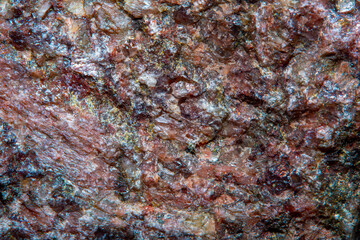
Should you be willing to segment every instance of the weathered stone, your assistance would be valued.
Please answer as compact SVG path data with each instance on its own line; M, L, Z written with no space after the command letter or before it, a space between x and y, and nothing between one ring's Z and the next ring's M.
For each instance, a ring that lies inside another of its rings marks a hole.
M360 161L360 99L359 74L360 48L360 13L357 1L303 0L260 1L176 0L127 0L123 1L71 0L34 1L0 0L0 239L358 239L360 235L359 197Z

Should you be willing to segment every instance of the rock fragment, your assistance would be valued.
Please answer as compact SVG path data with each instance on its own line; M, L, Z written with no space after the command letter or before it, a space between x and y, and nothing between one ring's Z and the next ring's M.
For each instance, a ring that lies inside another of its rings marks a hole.
M158 11L158 5L156 1L150 0L125 0L125 2L124 9L136 18L140 18L143 17L148 14L155 13Z

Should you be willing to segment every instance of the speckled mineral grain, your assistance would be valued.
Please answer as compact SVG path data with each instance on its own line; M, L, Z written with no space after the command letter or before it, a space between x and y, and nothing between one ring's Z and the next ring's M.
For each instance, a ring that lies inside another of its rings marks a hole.
M360 239L360 2L355 0L143 0L0 0L0 239L136 239L141 240L164 239L274 239L325 240Z

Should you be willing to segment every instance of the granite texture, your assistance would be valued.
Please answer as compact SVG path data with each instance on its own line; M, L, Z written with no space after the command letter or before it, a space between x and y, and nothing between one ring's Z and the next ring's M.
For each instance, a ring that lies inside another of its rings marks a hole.
M192 0L0 0L0 239L139 239L246 239L353 240L360 239L360 84L360 2L353 0Z

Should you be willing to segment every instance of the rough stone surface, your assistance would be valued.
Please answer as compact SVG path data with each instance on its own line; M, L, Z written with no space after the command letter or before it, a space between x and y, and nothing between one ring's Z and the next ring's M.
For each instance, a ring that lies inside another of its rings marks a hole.
M360 14L358 1L296 0L261 1L251 0L127 0L123 1L101 0L0 0L0 239L274 239L334 239L360 239L360 84Z

